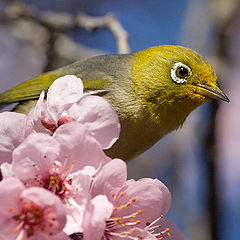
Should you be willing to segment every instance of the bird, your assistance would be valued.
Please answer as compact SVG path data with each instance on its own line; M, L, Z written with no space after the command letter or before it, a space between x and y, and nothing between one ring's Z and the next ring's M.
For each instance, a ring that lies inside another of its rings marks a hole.
M82 79L84 86L84 90L86 94L97 95L102 96L111 104L118 114L120 122L121 128L119 139L110 149L106 150L106 154L112 158L120 158L126 161L133 159L151 147L163 137L174 130L181 128L188 115L196 108L205 102L215 99L230 102L225 93L217 86L217 77L213 69L205 59L195 51L187 47L170 45L162 45L151 47L137 52L126 54L103 55L90 58L84 61L78 61L69 65L42 74L26 81L1 94L0 95L0 104L3 104L15 102L19 103L13 111L23 113L27 113L36 102L42 90L47 91L54 80L65 75L74 75Z

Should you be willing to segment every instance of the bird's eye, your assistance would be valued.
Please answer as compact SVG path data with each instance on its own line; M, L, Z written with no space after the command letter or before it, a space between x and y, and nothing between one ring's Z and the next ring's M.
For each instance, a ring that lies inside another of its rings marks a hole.
M176 76L180 78L184 78L188 76L188 70L186 68L182 67L178 67L176 71Z
M187 66L184 64L180 62L177 62L176 64L175 62L171 70L171 76L173 81L177 83L182 84L186 82L187 82L188 77L192 74L191 69Z

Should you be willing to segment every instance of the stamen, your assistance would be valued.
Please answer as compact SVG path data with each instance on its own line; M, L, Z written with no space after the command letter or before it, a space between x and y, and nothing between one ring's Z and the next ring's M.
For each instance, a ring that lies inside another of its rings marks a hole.
M115 221L119 219L119 220L132 218L136 218L137 215L141 215L143 211L142 210L138 210L138 211L133 213L133 214L128 215L116 218L111 218L108 220L112 221ZM118 207L117 209L119 209Z
M9 210L10 212L14 210L14 208L13 207L9 207Z
M107 235L114 236L118 237L123 238L135 240L143 239L142 238L131 236L131 232L124 231L126 232L119 232L121 233L115 232L108 232ZM112 238L106 237L107 240L112 240Z
M129 214L130 215L118 216L121 214L121 210L126 208L132 205L136 202L136 198L134 196L132 199L127 201L126 203L119 206L114 206L112 210L117 211L118 217L110 217L106 222L106 227L103 239L106 240L111 240L116 237L120 239L137 240L141 240L145 237L140 235L137 236L137 225L141 224L143 222L139 219L139 215L143 214L143 210L141 209ZM166 227L163 231L160 225L156 223L164 217L162 214L161 216L152 222L146 222L146 226L143 230L143 234L149 233L150 234L157 239L161 239L165 237L170 236L170 232L169 234L170 229ZM125 196L125 192L119 192L117 197L121 197ZM116 197L115 193L113 191L111 194L112 197ZM115 214L114 212L113 215Z
M28 202L23 204L19 214L14 216L13 217L13 218L17 223L18 224L13 230L14 233L18 234L17 240L18 239L25 239L29 237L34 237L35 232L41 231L45 231L46 227L46 226L51 227L52 227L54 222L53 221L54 218L46 218L46 216L50 213L48 208L44 209L38 208L40 207L30 202Z
M154 224L164 217L162 214L161 216L156 219L152 222L151 223L147 222L147 224L146 222L147 228L151 228Z
M41 176L37 175L36 174L34 179L38 185L49 190L57 195L62 199L66 198L73 197L72 190L70 192L70 185L72 185L72 179L68 176L72 173L73 164L75 164L75 161L72 161L70 167L67 167L68 161L68 157L67 153L64 157L63 164L59 161L55 160L53 166L49 169L47 173L48 177L44 177L40 175Z
M114 206L114 210L120 209L118 210L120 210L130 206L132 204L136 201L136 198L132 198L131 202L129 201L124 205L122 205L118 207ZM138 212L136 213L141 214L142 212L142 210L138 210ZM123 196L125 194L122 192L121 191L120 196ZM113 192L112 195L113 197L113 193L115 197L115 195Z
M165 216L161 215L160 217L155 220L151 223L147 222L146 225L145 230L149 231L152 235L158 239L161 239L165 237L170 236L170 232L169 234L170 229L169 228L165 228L163 231L157 232L157 230L163 226L159 225L156 225L157 222Z
M163 231L163 232L156 234L153 235L158 239L161 239L165 237L170 236L170 233Z

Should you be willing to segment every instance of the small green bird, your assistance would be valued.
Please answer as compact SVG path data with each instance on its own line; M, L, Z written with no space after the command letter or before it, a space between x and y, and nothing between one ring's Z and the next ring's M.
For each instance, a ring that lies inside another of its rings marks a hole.
M85 93L93 94L102 96L111 103L119 115L121 126L121 131L119 140L114 144L112 148L106 151L109 156L121 158L127 161L139 155L155 144L162 137L181 126L191 111L206 101L213 99L217 99L229 102L228 97L217 87L216 82L217 78L212 68L203 57L191 49L179 46L161 46L153 47L134 53L99 56L88 59L82 62L76 62L72 64L44 74L26 81L0 95L0 103L20 102L14 111L26 113L36 102L36 100L42 90L47 90L54 80L67 74L71 74L75 75L83 80L85 89Z

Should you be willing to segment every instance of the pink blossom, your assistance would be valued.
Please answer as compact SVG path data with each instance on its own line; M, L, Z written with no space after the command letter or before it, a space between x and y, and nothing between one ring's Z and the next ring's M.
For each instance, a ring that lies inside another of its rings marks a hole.
M53 135L51 136L41 133L32 134L24 140L20 146L13 151L13 170L15 175L24 180L25 179L35 177L36 174L44 175L52 169L52 164L56 165L59 170L60 168L65 172L72 173L81 170L87 170L91 172L90 175L94 173L97 169L109 161L109 158L105 155L96 139L90 135L88 130L81 124L76 122L72 122L57 129Z
M57 129L52 136L41 133L34 133L27 137L21 145L13 151L12 171L15 176L22 180L27 187L40 186L56 194L63 202L66 208L68 221L65 232L69 234L83 230L78 223L81 221L83 211L90 193L89 191L92 177L109 159L104 153L95 138L90 135L88 130L81 124L76 122L72 122Z
M10 177L14 177L14 174L12 170L12 164L8 163L9 162L4 162L4 163L0 165L1 172L2 178L2 179L5 178Z
M64 226L66 221L66 214L61 202L58 197L42 188L36 187L26 189L22 182L15 178L6 178L0 182L0 192L1 196L0 201L0 239L5 239L12 240L16 239L43 240L61 240L68 239L68 236L62 232Z
M106 223L111 216L113 211L113 206L108 200L106 196L102 195L98 195L90 201L92 202L88 204L84 214L83 229L84 240L88 240L92 239L96 240L105 239L102 237L106 234L104 232L106 228Z
M179 240L183 238L180 232L165 216L170 207L171 199L170 193L165 185L156 179L151 179L147 178L136 181L132 180L126 181L126 166L123 161L115 159L104 166L97 176L95 177L92 188L92 199L91 204L87 206L83 224L83 230L84 240L88 240L92 239L99 240L103 239L108 240L135 239L133 240L144 239L161 239L168 236L171 234L172 238Z
M33 108L28 117L27 132L28 134L34 131L39 132L43 132L51 134L55 132L58 127L72 121L76 121L83 124L89 131L91 135L95 137L102 147L102 149L109 149L119 137L120 126L117 114L110 104L102 98L97 96L83 96L83 85L81 80L75 76L71 75L67 75L54 81L54 83L49 88L46 101L44 99L44 92L42 92L38 101L37 105Z
M18 113L10 112L2 112L4 113L0 113L0 163L7 162L11 162L12 158L12 152L23 140L25 136L26 115Z

